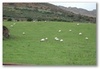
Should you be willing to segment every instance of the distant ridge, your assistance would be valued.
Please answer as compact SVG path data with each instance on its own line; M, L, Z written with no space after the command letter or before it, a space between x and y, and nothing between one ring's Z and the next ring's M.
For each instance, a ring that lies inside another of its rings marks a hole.
M96 10L94 10L90 12L86 10L82 9L72 8L68 8L60 6L58 6L48 3L3 3L3 18L4 20L8 20L10 18L14 20L21 21L19 20L24 21L25 19L25 21L30 19L30 20L45 21L45 20L48 21L59 21L74 22L89 22L96 23L96 14ZM93 14L94 12L95 14ZM93 15L90 15L91 14Z
M91 17L96 17L96 12L97 14L96 10L97 9L95 9L91 11L89 11L85 9L73 7L67 7L59 6L61 9L72 12L76 14L79 14Z

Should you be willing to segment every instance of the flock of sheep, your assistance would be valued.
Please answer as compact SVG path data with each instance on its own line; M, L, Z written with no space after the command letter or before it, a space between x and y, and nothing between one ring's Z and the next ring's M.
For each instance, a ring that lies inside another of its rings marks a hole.
M5 31L5 28L4 28L5 26L3 27L3 36L6 36L7 37L7 35L5 35L5 33L7 34L8 33L8 36L9 36L9 31ZM63 42L64 40L57 37L54 37L54 40L58 41ZM43 42L49 39L47 37L40 39L41 42ZM13 23L12 25L9 26L13 27L16 23ZM81 32L79 32L79 35L82 35L82 33ZM81 24L77 23L77 26L79 26ZM71 32L73 30L69 29L69 32ZM62 30L58 30L59 34ZM25 32L22 32L23 35L25 35ZM86 40L88 40L88 37L85 37ZM7 27L6 30L8 30ZM4 33L4 32L6 32Z
M57 41L63 42L65 40L61 39L57 38L59 37L55 37L53 38ZM41 42L43 42L49 39L47 37L45 38L40 39ZM82 34L80 31L79 33L80 37ZM61 32L63 30L58 30L58 32ZM81 24L77 23L77 27L78 26ZM73 30L69 29L69 33L70 32ZM86 40L88 40L88 37L85 37Z

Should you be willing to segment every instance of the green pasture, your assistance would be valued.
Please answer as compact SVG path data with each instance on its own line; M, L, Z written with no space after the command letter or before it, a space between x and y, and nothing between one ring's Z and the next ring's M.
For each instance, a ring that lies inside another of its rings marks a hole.
M96 38L96 24L88 23L79 23L79 25L76 24L78 23L72 22L74 23L68 22L48 22L50 21L45 22L41 21L43 22L16 22L4 21L3 24L4 25L9 29L10 33L10 38L8 39L4 39L3 42L3 63L6 64L23 64L40 65L54 65L52 66L63 65L65 66L70 65L96 65L97 63L96 59L97 61ZM47 36L48 40L42 42L40 41L42 38L46 38ZM56 37L60 38L58 39L63 39L63 41L61 42L54 39ZM82 34L83 35L79 35L80 31ZM89 37L88 38L86 41L85 37ZM68 31L71 29L73 31ZM61 30L61 32L57 32L60 30ZM25 32L24 36L23 33L23 32ZM10 26L13 25L13 27ZM15 22L15 26L14 24Z

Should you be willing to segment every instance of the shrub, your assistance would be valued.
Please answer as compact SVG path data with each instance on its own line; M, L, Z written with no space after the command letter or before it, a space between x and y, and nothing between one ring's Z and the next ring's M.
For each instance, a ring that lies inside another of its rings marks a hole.
M12 18L10 18L6 21L12 21Z
M27 21L33 21L33 19L32 18L28 18Z

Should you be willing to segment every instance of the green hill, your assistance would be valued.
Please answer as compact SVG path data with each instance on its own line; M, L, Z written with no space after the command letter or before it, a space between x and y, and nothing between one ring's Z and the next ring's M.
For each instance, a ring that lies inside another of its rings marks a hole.
M77 14L75 14L69 11L66 11L57 6L53 5L54 4L44 3L3 3L3 18L4 20L8 20L10 18L14 20L19 20L17 21L22 20L24 20L25 21L29 19L40 21L46 21L44 20L49 21L59 21L74 22L89 22L96 23L96 17L91 17L83 15Z

